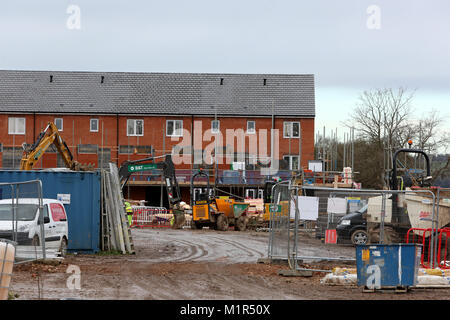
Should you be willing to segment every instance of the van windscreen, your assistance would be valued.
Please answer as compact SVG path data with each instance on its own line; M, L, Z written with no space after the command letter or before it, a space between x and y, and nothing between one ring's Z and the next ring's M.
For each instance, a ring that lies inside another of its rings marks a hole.
M38 208L38 204L18 204L17 210L16 212L18 221L30 221L34 220ZM13 208L11 204L0 204L0 221L12 221L13 219Z

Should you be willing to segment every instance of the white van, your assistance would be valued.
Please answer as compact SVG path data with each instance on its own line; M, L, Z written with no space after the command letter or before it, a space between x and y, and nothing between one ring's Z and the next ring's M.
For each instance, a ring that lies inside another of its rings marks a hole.
M66 211L62 202L54 199L43 199L43 214L44 224L45 244L46 248L56 249L61 252L62 257L66 254L68 242L68 224ZM38 199L34 198L22 198L18 200L17 215L17 239L18 245L40 245L42 240L41 237L41 228L40 224ZM13 221L12 199L4 199L0 201L0 238L12 240Z

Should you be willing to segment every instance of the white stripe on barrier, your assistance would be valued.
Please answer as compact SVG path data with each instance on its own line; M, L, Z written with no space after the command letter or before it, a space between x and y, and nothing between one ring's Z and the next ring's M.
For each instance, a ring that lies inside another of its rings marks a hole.
M133 211L132 222L132 227L170 227L170 220L173 216L168 209L159 207L136 206L132 206Z

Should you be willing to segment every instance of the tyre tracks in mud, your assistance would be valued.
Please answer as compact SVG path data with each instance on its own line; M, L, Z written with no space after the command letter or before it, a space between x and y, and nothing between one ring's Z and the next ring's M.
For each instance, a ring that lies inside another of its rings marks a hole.
M169 230L165 231L159 230L139 230L134 232L135 244L136 249L140 249L145 255L132 260L136 261L157 263L162 262L216 262L231 263L256 262L257 259L265 256L263 247L264 243L260 240L253 239L247 234L242 234L234 233L230 234L224 233L222 234L215 231L175 231ZM176 249L158 257L151 256L149 249L157 250L161 254L168 245L174 245Z
M208 255L208 250L205 249L203 245L189 243L188 241L182 240L177 239L173 241L179 243L186 245L189 248L190 252L187 256L171 259L172 262L180 262L193 261L197 259L199 259ZM201 253L197 256L195 255L199 252Z
M216 239L217 239L230 245L238 249L247 253L248 253L249 257L253 257L257 256L260 258L264 257L264 253L261 252L255 249L250 248L243 245L242 243L234 241L234 240L225 239L217 237L210 237ZM256 252L256 256L255 254Z

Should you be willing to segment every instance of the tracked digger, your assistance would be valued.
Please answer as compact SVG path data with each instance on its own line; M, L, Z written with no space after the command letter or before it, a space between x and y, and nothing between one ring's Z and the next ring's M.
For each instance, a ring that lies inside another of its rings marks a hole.
M181 206L181 194L175 173L175 167L170 154L158 157L149 157L136 160L126 161L119 167L119 180L122 188L124 187L133 173L158 169L162 170L169 202L169 206L172 211L174 218L174 222L172 226L173 229L181 229L185 222L185 211ZM160 158L164 158L164 161L160 162L156 162L154 161Z
M92 164L85 165L73 160L73 156L64 140L62 138L55 124L50 121L47 126L39 135L36 141L29 147L24 149L20 165L20 170L31 170L40 159L49 147L53 144L61 156L67 168L76 171L90 171L94 168Z

